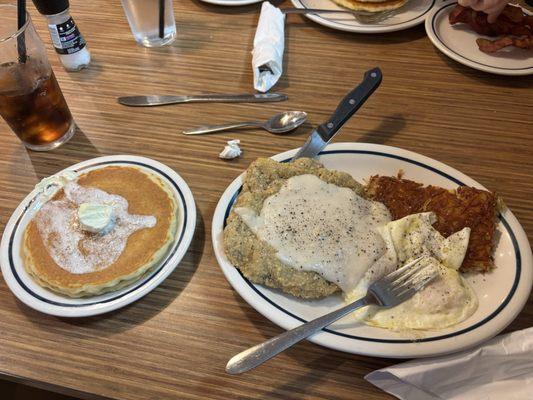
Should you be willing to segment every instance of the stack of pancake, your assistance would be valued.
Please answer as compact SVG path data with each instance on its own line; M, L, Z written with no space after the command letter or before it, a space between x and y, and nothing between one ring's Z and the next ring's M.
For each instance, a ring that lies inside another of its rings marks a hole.
M331 0L339 5L356 11L375 12L391 11L399 8L406 4L408 0Z
M163 259L174 240L177 223L177 206L173 195L164 182L156 176L134 167L118 166L110 166L90 171L79 176L75 183L83 190L98 190L100 195L113 196L127 202L127 212L135 216L149 216L156 221L155 225L137 227L127 236L125 246L114 260L108 246L116 246L116 240L110 242L109 235L113 235L113 229L117 229L124 225L124 221L117 220L108 232L92 233L83 230L76 218L77 203L75 198L69 197L67 187L61 188L37 213L26 228L22 250L25 268L37 283L56 292L72 297L80 297L96 295L117 290L140 279ZM88 271L82 270L76 265L62 265L54 255L68 242L73 242L73 232L77 238L72 251L79 251L80 263L90 261L97 256L103 259L102 265L98 265ZM70 221L68 228L63 231L56 229L52 223L51 232L43 232L41 221L52 221L50 217ZM92 254L88 249L98 248L100 254ZM53 208L45 205L49 203L54 203Z

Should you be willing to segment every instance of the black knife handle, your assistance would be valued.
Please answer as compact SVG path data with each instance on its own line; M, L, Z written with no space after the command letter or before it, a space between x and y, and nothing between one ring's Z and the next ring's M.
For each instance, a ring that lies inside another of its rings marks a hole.
M382 80L382 74L380 69L376 67L365 72L363 81L354 89L346 95L337 107L335 111L327 121L317 127L317 131L325 142L328 142L348 120L365 102L370 96L379 86Z

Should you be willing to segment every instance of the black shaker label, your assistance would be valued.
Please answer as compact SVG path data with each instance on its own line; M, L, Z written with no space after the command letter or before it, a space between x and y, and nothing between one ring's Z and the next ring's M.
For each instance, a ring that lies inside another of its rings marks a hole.
M48 25L56 52L60 54L70 54L75 53L84 48L86 44L72 18L70 18L62 24L54 25Z

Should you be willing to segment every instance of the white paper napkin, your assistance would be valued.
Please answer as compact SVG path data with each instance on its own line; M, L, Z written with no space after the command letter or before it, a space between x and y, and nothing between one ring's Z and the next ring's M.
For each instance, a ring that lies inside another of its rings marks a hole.
M239 139L235 139L227 142L227 144L219 155L220 159L233 159L239 157L242 153L242 151L239 146L240 145L240 141Z
M282 63L284 48L284 14L270 3L265 1L262 5L261 12L254 40L252 63L254 78L254 88L261 92L266 92L277 82L282 73Z
M433 400L437 399L456 400L525 400L533 399L533 327L499 336L484 344L470 350L446 356L411 361L375 371L367 375L365 379L387 392L403 400Z

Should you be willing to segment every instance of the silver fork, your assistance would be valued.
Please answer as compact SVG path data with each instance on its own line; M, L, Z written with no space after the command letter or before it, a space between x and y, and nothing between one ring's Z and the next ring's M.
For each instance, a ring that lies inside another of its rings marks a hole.
M404 6L400 7L400 8L392 10L375 12L361 11L342 9L327 9L305 8L289 8L281 9L283 14L345 14L352 15L357 20L362 23L375 23L383 21L396 14L403 11Z
M421 257L410 262L393 272L371 284L365 296L337 310L292 329L244 351L231 358L226 367L226 372L233 374L240 374L258 366L295 344L317 332L346 315L364 306L373 305L388 308L396 306L412 297L415 293L423 288L437 276L437 270L418 262L423 258Z

